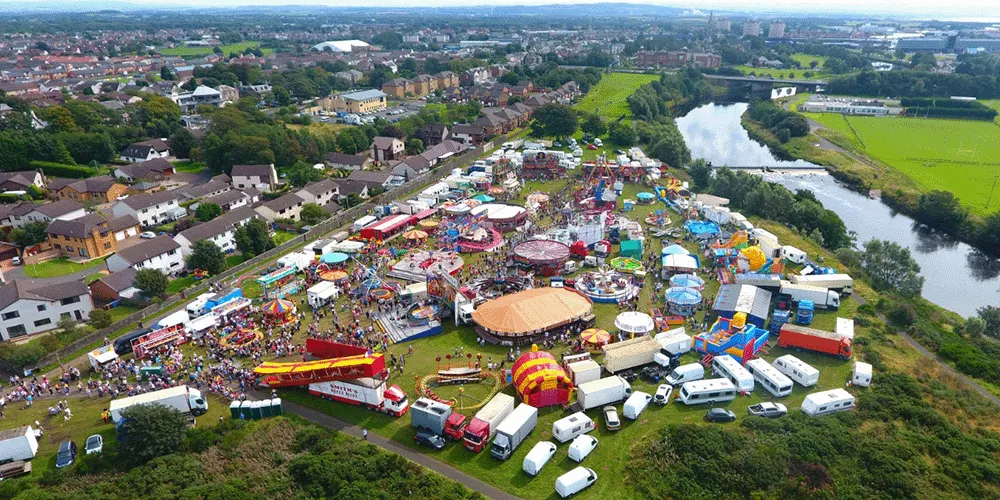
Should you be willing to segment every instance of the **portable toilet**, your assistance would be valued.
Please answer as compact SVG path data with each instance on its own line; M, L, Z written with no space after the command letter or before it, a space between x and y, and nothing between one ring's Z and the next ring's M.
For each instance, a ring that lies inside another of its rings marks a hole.
M262 401L255 401L250 404L251 416L252 420L259 420L263 418L262 411Z
M271 399L266 399L261 401L260 408L261 406L261 414L262 418L268 418L273 416L271 403Z
M271 402L271 412L272 416L281 416L283 413L282 403L280 398L274 398L270 400Z
M232 419L239 419L240 415L240 411L241 403L240 401L232 401L229 407Z
M245 400L241 402L240 411L241 418L245 420L252 420L251 409L251 401Z

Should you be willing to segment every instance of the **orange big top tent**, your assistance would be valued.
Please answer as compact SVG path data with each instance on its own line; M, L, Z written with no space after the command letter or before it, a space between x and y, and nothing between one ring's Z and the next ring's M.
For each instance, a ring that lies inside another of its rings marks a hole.
M569 376L557 362L554 356L544 351L536 351L537 347L533 347L533 351L526 353L519 357L512 367L512 377L514 385L523 402L538 408L546 406L563 404L569 402L574 386Z

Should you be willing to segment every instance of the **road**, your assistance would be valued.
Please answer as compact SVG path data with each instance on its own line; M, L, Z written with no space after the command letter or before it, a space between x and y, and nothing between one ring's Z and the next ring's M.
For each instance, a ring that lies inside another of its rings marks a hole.
M472 490L493 499L513 500L519 498L511 495L428 455L415 451L378 434L369 431L367 441L385 450L402 456L414 462L462 484ZM358 438L362 438L362 428L316 410L283 400L282 405L284 411L291 413L317 424ZM258 391L254 394L257 399L270 398L269 393Z
M965 383L978 393L1000 407L1000 398L980 385L973 379L961 373L932 353L922 345L905 332L897 329L897 333L911 346L919 352L923 356L934 361L946 372L952 375ZM866 300L858 294L852 294L852 298L860 305L864 305ZM877 317L887 325L891 324L887 318L880 313L876 312Z

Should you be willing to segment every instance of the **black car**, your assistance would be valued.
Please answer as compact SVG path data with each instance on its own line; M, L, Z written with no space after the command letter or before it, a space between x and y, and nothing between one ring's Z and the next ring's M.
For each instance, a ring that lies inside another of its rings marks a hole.
M705 420L709 422L731 422L736 420L736 414L730 410L722 408L712 408L705 414Z
M442 437L429 432L419 432L414 436L414 440L421 445L430 447L436 450L440 450L443 449L446 443Z
M77 447L73 441L66 441L61 443L59 449L56 460L56 467L61 468L71 466L75 461L77 454Z

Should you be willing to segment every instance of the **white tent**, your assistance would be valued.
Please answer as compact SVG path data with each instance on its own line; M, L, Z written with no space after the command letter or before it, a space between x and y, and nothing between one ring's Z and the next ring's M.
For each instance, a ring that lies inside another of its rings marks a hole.
M314 307L320 307L328 303L330 299L336 299L339 294L339 289L335 283L327 281L323 281L311 287L307 290L308 304Z
M103 346L88 353L88 357L91 367L97 370L105 364L119 358L118 354L114 350L113 345L106 345L108 346Z
M696 271L698 268L698 263L696 258L690 255L671 254L663 257L662 262L663 267L676 272L681 272Z
M364 243L356 241L350 240L346 240L338 243L332 247L332 251L347 253L355 253L359 251L364 247Z
M644 334L652 332L655 327L654 319L649 315L645 313L634 311L628 312L624 312L618 315L615 321L615 327L624 332L639 334Z

